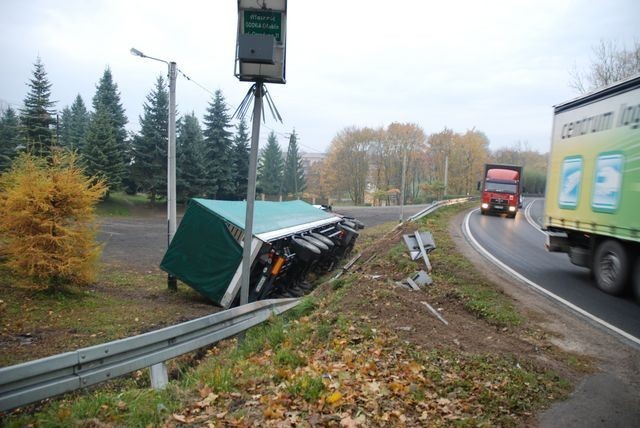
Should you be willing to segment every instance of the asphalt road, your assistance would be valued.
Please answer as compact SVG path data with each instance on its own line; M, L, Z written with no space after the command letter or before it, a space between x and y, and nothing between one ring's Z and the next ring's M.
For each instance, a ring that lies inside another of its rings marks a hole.
M608 324L630 335L635 338L636 346L640 344L640 306L630 297L615 297L601 292L590 279L589 270L571 264L566 253L550 253L545 250L545 233L524 218L527 211L531 219L539 224L542 217L543 199L527 199L523 208L514 220L499 216L482 216L478 210L469 216L469 227L472 235L478 243L497 259L508 266L527 279Z

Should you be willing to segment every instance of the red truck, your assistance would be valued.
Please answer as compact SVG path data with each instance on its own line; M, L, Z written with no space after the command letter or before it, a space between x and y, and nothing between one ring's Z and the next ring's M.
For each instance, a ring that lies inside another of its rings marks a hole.
M485 164L485 171L481 189L482 190L481 203L481 213L484 215L491 212L496 213L506 213L508 217L515 218L517 211L522 205L522 191L521 182L523 166L496 164Z

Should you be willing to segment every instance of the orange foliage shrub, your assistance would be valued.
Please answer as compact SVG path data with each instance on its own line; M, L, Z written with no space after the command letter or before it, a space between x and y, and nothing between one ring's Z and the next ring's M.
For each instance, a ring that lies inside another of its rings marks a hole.
M77 163L77 157L74 153L62 152L54 154L50 161L24 153L14 161L11 169L0 176L0 246L5 257L4 264L17 273L35 280L38 286L54 286L66 283L85 284L93 280L102 248L96 241L95 206L107 189L102 180L87 177Z

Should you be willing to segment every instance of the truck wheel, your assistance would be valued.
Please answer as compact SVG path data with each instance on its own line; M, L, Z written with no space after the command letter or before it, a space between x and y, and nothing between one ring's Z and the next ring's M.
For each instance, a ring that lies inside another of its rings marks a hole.
M640 303L640 256L638 256L637 258L636 256L635 266L632 275L633 275L632 282L633 291L635 295L636 301Z
M623 292L627 281L629 269L629 261L624 247L618 242L614 240L606 240L599 245L596 251L593 266L593 271L597 287L609 294L618 295Z

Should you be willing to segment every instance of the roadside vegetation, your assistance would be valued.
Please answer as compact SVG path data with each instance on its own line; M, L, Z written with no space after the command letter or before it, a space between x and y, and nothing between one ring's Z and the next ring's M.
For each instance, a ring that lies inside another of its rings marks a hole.
M410 292L394 283L423 266L408 259L395 245L408 230L387 225L365 230L356 251L364 254L352 269L333 281L329 275L318 279L319 287L292 310L248 331L244 341L226 340L209 349L170 361L171 384L163 392L149 389L145 370L85 394L74 394L6 416L2 423L8 426L54 426L82 424L144 426L154 425L281 426L341 425L346 426L486 425L519 426L530 422L537 411L568 394L577 368L563 363L571 358L550 347L532 328L508 299L468 265L447 234L447 222L464 207L447 207L412 226L433 232L438 247L431 255L434 284L423 291ZM420 301L429 301L450 323L446 326L425 310ZM112 277L115 289L123 285ZM122 319L131 326L136 324L129 319Z
M157 211L166 210L166 201L153 203L149 201L146 194L142 194L130 195L124 192L111 192L109 198L98 203L96 210L97 214L104 217L123 216L130 216L145 211L149 212L151 210Z

